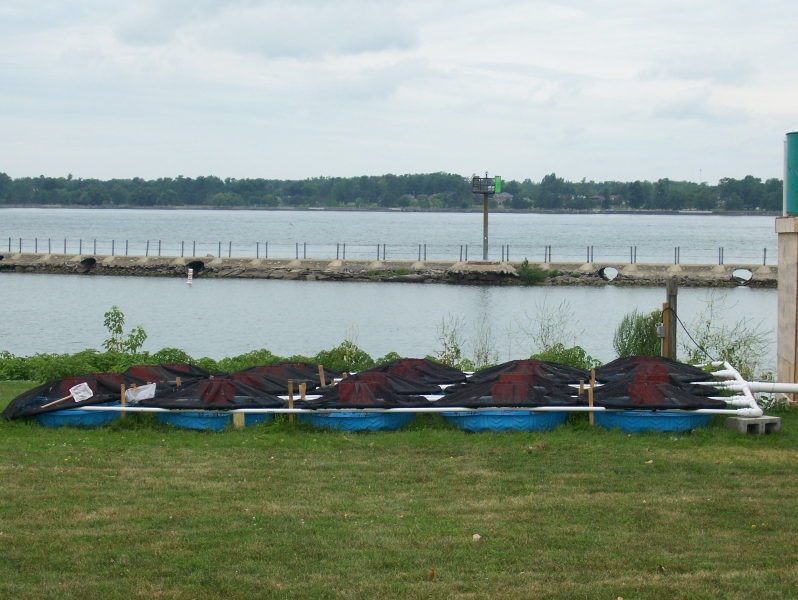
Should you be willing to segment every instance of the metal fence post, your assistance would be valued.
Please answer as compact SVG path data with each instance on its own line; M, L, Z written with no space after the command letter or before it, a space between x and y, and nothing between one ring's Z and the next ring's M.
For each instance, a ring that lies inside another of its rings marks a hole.
M307 245L305 241L303 244L303 259L307 259Z
M51 252L51 240L52 239L48 238L48 254L52 253Z
M98 240L94 239L93 254L96 254L97 252L97 241Z
M193 241L193 248L192 257L196 257L196 241Z
M82 239L79 239L79 255L82 255Z
M111 255L114 256L115 252L115 240L112 239Z
M184 257L184 241L181 241L181 257Z
M148 256L149 246L149 240L147 240L146 245L145 256Z
M268 258L268 242L265 242L265 258Z
M159 240L158 243L158 255L160 258L161 254L161 240Z
M342 254L342 259L345 260L346 258L346 243L343 243Z
M232 243L233 242L229 241L228 256L229 257L231 257Z
M35 238L35 253L38 253L38 238Z
M424 244L424 259L426 262L427 258L427 246L428 245Z
M764 248L763 251L763 266L767 265L766 264L767 256L767 248Z
M128 240L126 240L125 243L125 254L127 257L128 253Z

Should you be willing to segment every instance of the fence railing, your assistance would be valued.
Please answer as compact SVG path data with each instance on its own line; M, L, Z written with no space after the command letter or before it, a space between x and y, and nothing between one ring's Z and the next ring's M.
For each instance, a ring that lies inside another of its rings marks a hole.
M479 261L482 257L482 244L422 243L407 245L372 244L287 242L186 241L142 240L43 238L20 238L9 237L1 242L0 251L45 254L108 255L121 256L216 257L338 260L360 260ZM580 262L595 262L624 264L642 262L646 263L701 264L768 264L769 248L717 248L717 255L714 248L687 248L683 258L680 246L674 247L672 257L667 249L660 247L616 246L596 247L591 245L580 248L525 244L511 245L502 244L489 247L489 261L520 261L526 259L533 263Z

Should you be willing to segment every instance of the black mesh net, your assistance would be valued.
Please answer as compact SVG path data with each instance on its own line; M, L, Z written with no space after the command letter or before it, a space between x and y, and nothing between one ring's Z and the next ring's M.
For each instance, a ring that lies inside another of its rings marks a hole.
M655 410L674 409L685 410L708 409L726 409L725 401L691 394L672 384L646 380L642 375L638 381L619 380L594 389L594 405L609 408L644 410Z
M342 381L317 399L309 400L303 403L295 403L295 407L312 409L327 408L354 408L358 409L404 407L426 407L431 405L427 399L419 395L399 395L386 386L374 381L358 381L350 377Z
M121 385L128 387L144 385L145 381L125 374L113 373L94 373L76 377L57 379L19 395L6 407L1 416L5 418L11 418L27 417L76 407L100 405L121 401ZM70 388L83 383L87 384L93 394L91 398L77 403L70 397ZM41 407L57 400L63 400L46 408Z
M192 382L179 388L174 388L162 396L138 401L139 406L173 409L219 410L227 410L237 408L279 408L285 405L284 401L253 386L230 378L210 378Z
M410 380L429 384L442 385L458 383L466 381L466 375L458 369L425 359L404 358L379 365L364 372L377 372L400 376Z
M711 374L696 367L661 357L639 356L633 356L617 359L596 369L596 380L606 384L623 381L630 383L647 382L651 384L666 384L674 386L690 394L698 396L708 396L716 394L717 390L710 386L694 385L694 382L709 381L716 380Z
M521 406L532 407L577 405L577 399L571 396L574 392L565 384L555 379L527 371L528 372L506 372L498 374L493 380L461 386L457 391L447 395L435 402L435 406L445 406L469 408L488 407L516 407Z
M234 374L239 376L256 375L273 384L271 393L277 393L284 394L288 393L288 381L292 380L295 392L301 383L305 383L308 391L321 387L321 382L318 365L310 363L298 362L286 362L273 365L257 366L246 369ZM329 386L333 380L342 377L342 372L324 368L325 385Z

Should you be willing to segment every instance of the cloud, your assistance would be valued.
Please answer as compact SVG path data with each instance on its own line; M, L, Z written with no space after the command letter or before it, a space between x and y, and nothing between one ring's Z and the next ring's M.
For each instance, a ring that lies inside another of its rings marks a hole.
M364 0L297 0L293 2L276 1L208 0L191 1L179 0L175 2L149 2L135 5L121 16L117 28L118 40L135 45L163 45L181 41L199 47L208 47L239 53L251 53L274 58L280 57L313 58L328 55L412 49L419 41L414 23L391 3L371 2Z
M730 124L739 123L750 119L750 113L746 110L733 107L715 105L710 102L712 95L711 91L705 88L693 88L677 94L672 98L657 105L652 112L652 116L661 118L681 120L694 120L717 124Z
M758 71L748 58L740 56L728 56L723 52L719 51L714 53L679 54L666 59L642 70L639 76L642 80L665 79L670 79L694 81L700 80L720 85L743 85L750 82Z

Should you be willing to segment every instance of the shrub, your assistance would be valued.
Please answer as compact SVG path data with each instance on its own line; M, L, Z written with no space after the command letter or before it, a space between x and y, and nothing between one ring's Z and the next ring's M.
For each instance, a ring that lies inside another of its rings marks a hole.
M533 285L540 284L546 281L548 274L546 271L537 267L531 267L529 264L528 259L525 259L517 269L518 275L522 282Z
M614 334L613 341L613 346L618 357L621 358L635 355L648 356L659 356L661 352L661 341L657 334L657 327L662 321L662 314L660 310L656 310L649 313L643 313L635 310L624 315Z
M603 363L588 354L581 346L574 346L567 349L562 343L558 343L545 350L531 356L531 358L541 360L567 365L588 370L596 368Z

